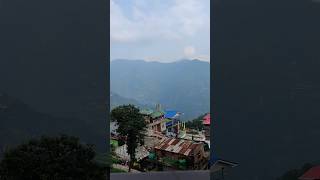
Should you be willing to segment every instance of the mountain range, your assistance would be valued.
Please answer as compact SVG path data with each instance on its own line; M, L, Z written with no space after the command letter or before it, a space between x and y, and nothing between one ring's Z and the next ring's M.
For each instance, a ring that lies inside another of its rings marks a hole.
M134 99L132 99L126 98L119 95L115 93L111 92L110 95L110 110L118 106L123 105L132 104L140 108L146 107L144 108L150 108L150 106L146 105L139 104L141 103Z
M200 115L210 111L210 63L198 60L182 60L170 63L151 62L147 62L143 60L133 60L119 59L110 62L110 86L111 92L115 93L124 98L129 99L130 102L147 105L152 108L154 108L156 104L161 104L164 109L176 110L184 113L183 119L187 120L198 117ZM116 104L118 103L113 101L116 100L111 98L111 104Z

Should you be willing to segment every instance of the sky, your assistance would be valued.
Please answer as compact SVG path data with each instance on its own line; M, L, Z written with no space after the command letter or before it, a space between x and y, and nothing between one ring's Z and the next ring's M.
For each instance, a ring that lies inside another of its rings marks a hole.
M205 61L210 61L210 0L110 0L110 43L111 53L110 51L111 60L120 59L142 59L148 61L171 62L183 59L197 59Z

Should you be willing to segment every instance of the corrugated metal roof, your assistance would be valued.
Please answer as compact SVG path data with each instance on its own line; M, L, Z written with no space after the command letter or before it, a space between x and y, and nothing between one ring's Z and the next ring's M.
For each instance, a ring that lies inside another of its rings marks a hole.
M182 154L186 156L189 156L193 154L193 150L197 148L198 146L202 146L204 144L202 143L197 143L187 140L172 138L168 138L163 140L156 146L155 145L155 149L162 150L179 154Z

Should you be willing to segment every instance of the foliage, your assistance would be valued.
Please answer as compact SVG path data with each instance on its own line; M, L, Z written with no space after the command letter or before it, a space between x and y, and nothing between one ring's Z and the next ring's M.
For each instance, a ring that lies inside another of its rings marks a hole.
M111 118L112 120L117 122L118 126L117 132L122 136L126 136L127 152L130 156L131 161L130 162L129 166L129 170L131 170L132 165L135 160L135 156L136 148L137 148L139 144L143 144L144 134L146 128L146 124L145 121L138 108L137 108L133 105L124 105L114 108L111 112Z
M124 173L127 171L119 169L115 168L111 168L111 173Z
M58 137L43 137L39 139L30 140L29 142L22 144L5 152L4 156L0 164L0 169L1 179L5 180L14 179L34 180L51 179L75 179L79 180L100 179L105 179L107 167L101 166L93 161L96 154L92 145L86 145L80 144L78 138L63 135Z
M192 121L187 121L186 124L186 128L193 129L202 130L204 127L203 123L203 119L206 114L204 114L200 116L195 119L191 120Z
M109 153L100 153L102 154L97 154L94 158L94 162L101 167L111 167L114 162L111 153L107 154Z
M165 157L161 160L163 160L164 165L174 167L181 170L185 170L186 168L186 160L183 159L179 160L174 159L167 157Z
M297 179L301 176L312 167L313 167L313 165L308 163L304 165L303 164L302 168L298 169L295 169L287 171L286 173L276 180L299 180Z
M121 139L119 139L118 142L118 146L121 146L125 144L125 141Z

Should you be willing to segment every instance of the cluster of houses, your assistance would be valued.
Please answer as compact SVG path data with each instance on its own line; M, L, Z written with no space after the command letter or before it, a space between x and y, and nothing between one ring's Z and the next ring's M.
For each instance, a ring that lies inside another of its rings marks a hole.
M206 115L203 122L206 127L204 131L192 131L187 128L184 122L180 120L182 113L177 111L163 111L160 105L157 105L155 110L147 109L142 109L140 112L143 116L147 124L147 128L144 145L137 148L136 157L135 157L139 164L141 169L145 169L149 170L161 166L161 169L166 170L178 170L182 169L187 170L201 170L208 169L210 150L210 127L210 114ZM126 144L115 148L115 152L119 159L127 161L130 159L126 151ZM116 124L112 123L111 126L111 137L114 141L117 139Z

